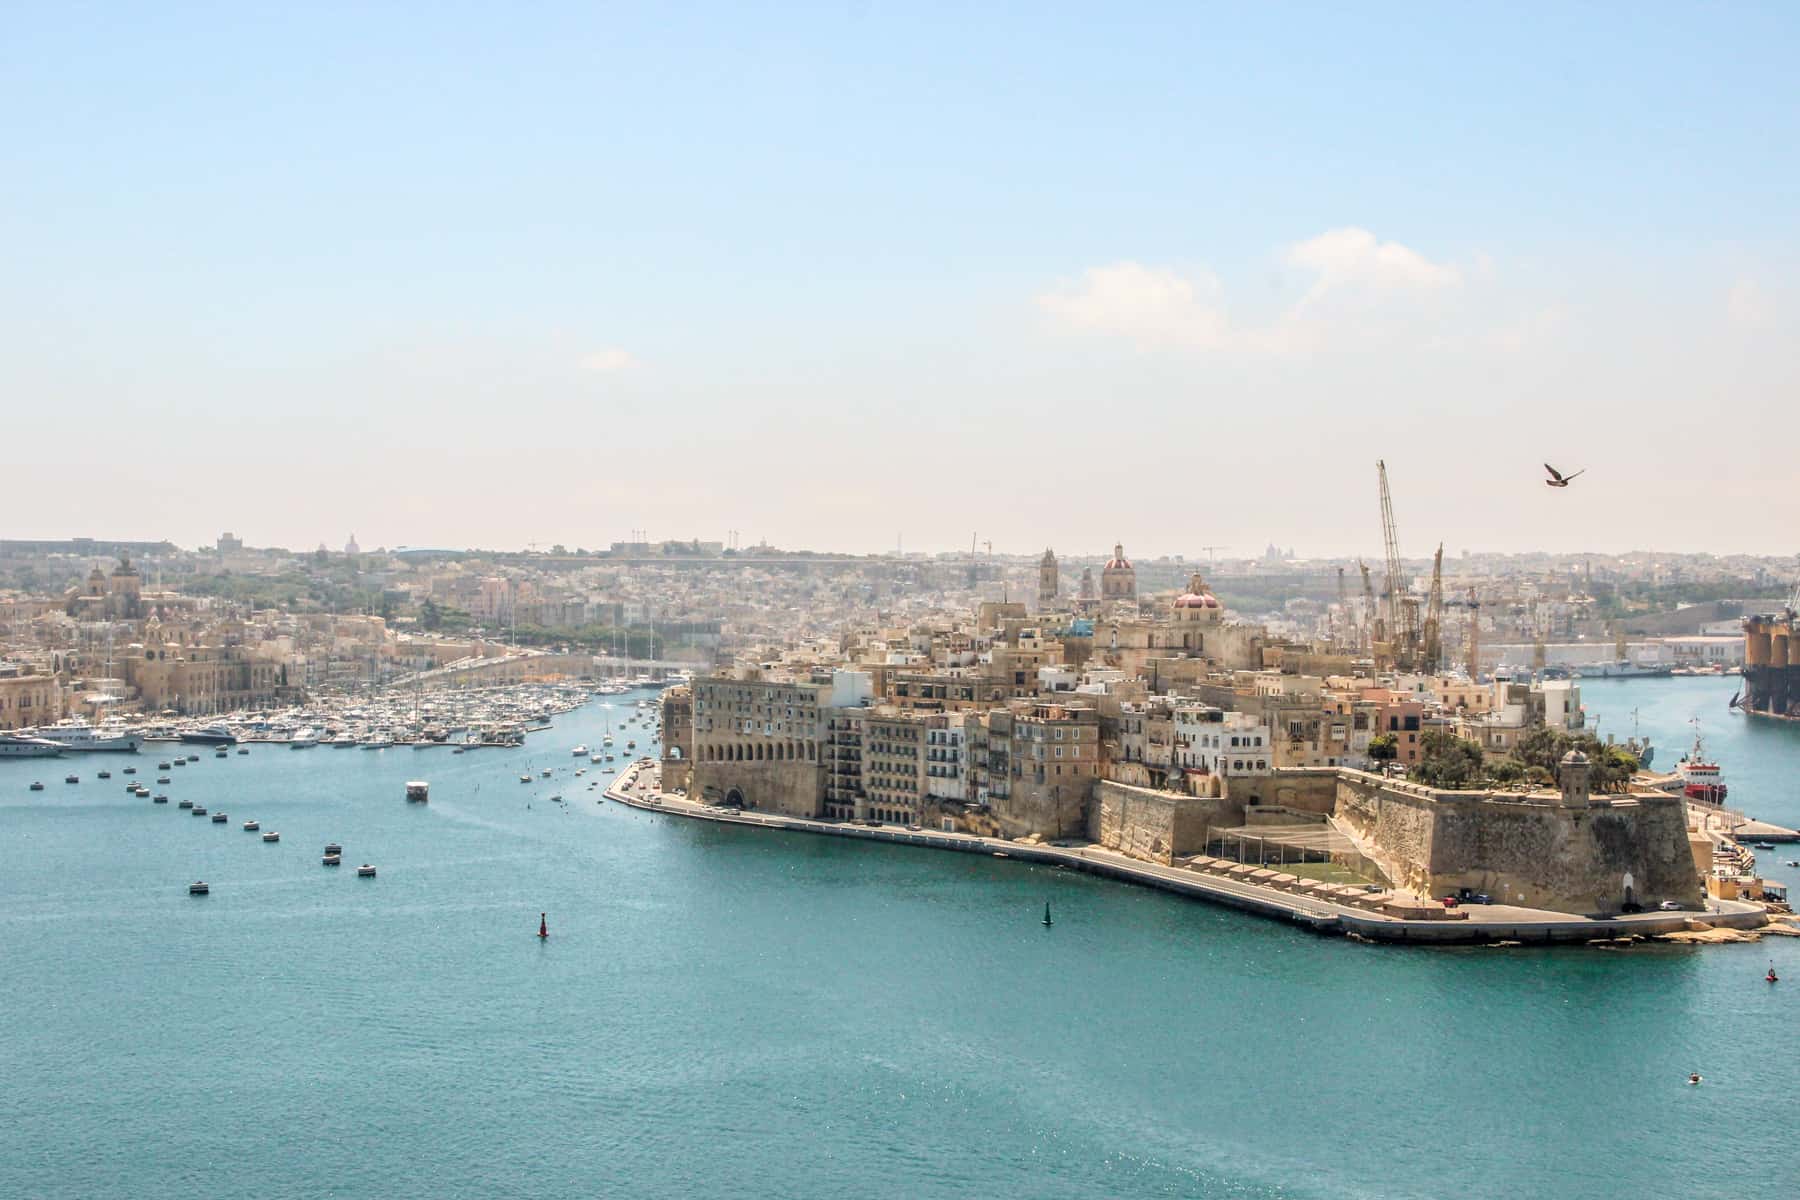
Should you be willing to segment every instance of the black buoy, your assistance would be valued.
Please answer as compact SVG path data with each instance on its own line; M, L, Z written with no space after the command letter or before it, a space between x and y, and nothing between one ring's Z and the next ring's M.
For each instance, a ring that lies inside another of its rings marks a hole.
M1053 925L1050 906L1047 900L1045 907L1042 923L1045 927L1049 927Z

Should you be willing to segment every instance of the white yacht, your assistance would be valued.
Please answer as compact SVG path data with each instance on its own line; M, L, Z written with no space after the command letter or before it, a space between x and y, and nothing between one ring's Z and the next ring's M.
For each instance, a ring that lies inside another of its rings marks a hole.
M24 735L54 743L69 751L100 751L137 752L142 739L138 734L128 729L121 723L109 722L97 727L77 718L34 730L22 731Z
M318 732L314 727L308 726L295 731L289 741L290 748L296 750L308 748L318 745L320 740Z
M60 755L64 749L62 745L46 738L9 733L0 735L0 758L21 757L52 757Z

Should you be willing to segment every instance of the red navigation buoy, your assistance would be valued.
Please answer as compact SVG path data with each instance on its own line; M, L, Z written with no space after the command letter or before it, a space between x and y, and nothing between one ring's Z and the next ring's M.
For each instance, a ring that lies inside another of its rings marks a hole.
M548 935L547 924L547 914L540 913L540 927L537 936L542 939L547 939Z
M1765 977L1766 981L1770 983L1775 983L1780 980L1771 962L1767 973Z

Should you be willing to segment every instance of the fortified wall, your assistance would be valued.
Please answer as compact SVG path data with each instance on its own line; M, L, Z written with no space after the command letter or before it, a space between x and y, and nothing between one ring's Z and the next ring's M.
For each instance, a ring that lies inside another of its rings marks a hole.
M1396 884L1423 896L1442 896L1466 888L1505 903L1580 914L1616 914L1629 902L1649 908L1666 899L1697 905L1701 899L1700 879L1688 841L1685 803L1680 797L1656 793L1590 795L1584 759L1574 765L1565 760L1562 793L1442 791L1340 768L1334 817L1339 827L1356 838Z
M1224 798L1208 798L1138 787L1109 781L1099 781L1089 812L1089 838L1098 844L1149 861L1170 864L1177 857L1202 853L1209 828L1220 828L1243 823L1243 804Z

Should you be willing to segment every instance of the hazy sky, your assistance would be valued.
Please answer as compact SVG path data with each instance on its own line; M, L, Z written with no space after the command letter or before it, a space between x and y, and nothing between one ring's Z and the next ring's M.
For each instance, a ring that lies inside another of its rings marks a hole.
M1403 548L1796 550L1799 382L1800 6L1541 5L1067 7L762 6L416 5L13 7L0 40L0 424L11 494L0 536L164 536L193 545L229 527L254 544L598 545L630 532L852 550L966 547L972 531L1004 550L1125 543L1135 553L1256 552L1270 540L1310 553L1380 552L1373 461L1388 459ZM1545 460L1590 472L1561 493L1540 483Z

